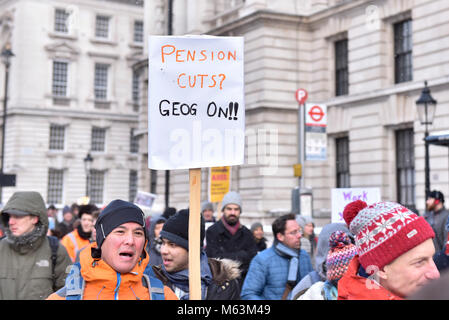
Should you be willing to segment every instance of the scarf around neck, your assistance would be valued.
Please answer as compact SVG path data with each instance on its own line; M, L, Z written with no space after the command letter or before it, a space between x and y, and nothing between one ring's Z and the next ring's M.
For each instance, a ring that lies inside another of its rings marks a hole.
M235 234L238 230L240 227L240 221L239 221L233 226L229 225L225 220L223 216L222 219L221 219L224 226L231 234L231 235L235 235Z
M294 286L295 285L297 281L297 277L299 269L299 250L292 249L286 246L282 243L278 241L276 241L274 245L274 249L279 255L288 259L289 259L289 267L288 274L287 283Z
M42 223L38 222L35 227L32 231L26 234L19 236L14 236L8 226L5 230L6 239L9 244L13 250L21 254L26 254L34 250L39 247L42 243L46 236L47 229Z
M92 232L84 232L80 223L77 228L78 233L81 238L87 240L89 240L91 237Z
M185 269L178 272L171 273L167 272L164 265L162 264L161 272L167 277L174 287L178 288L184 293L178 298L181 300L189 300L189 270ZM212 281L212 274L208 263L208 259L206 253L202 250L200 257L201 283L201 292L202 300L206 300L207 290L208 287Z

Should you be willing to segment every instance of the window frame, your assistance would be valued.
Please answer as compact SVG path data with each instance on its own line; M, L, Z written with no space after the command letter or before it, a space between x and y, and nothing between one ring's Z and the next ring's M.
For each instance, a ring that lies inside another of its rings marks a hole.
M138 171L136 170L130 170L129 173L129 201L133 203L137 194L138 188Z
M104 14L96 14L95 19L95 28L94 32L95 38L100 39L105 39L109 40L111 36L111 16ZM106 21L106 23L104 23L100 24L100 20ZM106 26L106 28L103 27Z
M108 89L109 83L109 72L111 65L107 63L102 63L96 62L94 66L94 99L97 101L108 101L109 87Z
M134 20L133 25L133 42L137 44L143 44L144 42L144 21L142 20ZM141 25L141 27L137 27L137 25ZM136 39L137 37L137 41Z
M93 126L91 129L91 151L94 152L105 152L106 150L106 139L107 129L105 128Z
M54 59L52 65L52 95L55 97L64 98L68 97L69 93L69 61ZM63 71L64 68L61 68L62 65L66 65L65 66L65 71Z
M70 31L68 24L68 19L70 15L71 14L64 9L62 8L55 8L54 13L54 18L53 31L56 33L69 35ZM58 13L64 15L64 17L59 16ZM58 28L62 26L62 30Z
M101 204L102 204L104 200L105 188L105 170L103 170L91 169L88 176L88 189L89 197L92 203Z
M52 123L50 124L49 133L49 150L54 151L64 151L66 146L65 138L66 132L65 133L66 126L58 124ZM60 131L62 131L62 139L59 137L61 136Z
M397 202L400 203L410 209L416 209L416 179L414 141L414 132L413 128L409 128L405 129L400 129L395 131L395 150L396 160L395 164L396 182L396 192ZM409 152L407 157L407 153L404 156L404 152ZM402 134L405 137L401 137ZM405 179L405 181L401 181Z
M349 92L349 81L348 58L348 39L346 38L344 39L338 40L334 42L335 69L335 95L338 96L347 95Z
M412 21L411 17L393 24L393 35L394 57L394 78L395 84L411 81L413 80L413 28Z
M349 139L348 135L343 137L335 138L336 155L335 160L336 158L335 166L336 164L336 188L350 188L350 166Z
M63 196L64 192L64 170L62 169L48 168L47 183L47 203L60 204L64 202Z

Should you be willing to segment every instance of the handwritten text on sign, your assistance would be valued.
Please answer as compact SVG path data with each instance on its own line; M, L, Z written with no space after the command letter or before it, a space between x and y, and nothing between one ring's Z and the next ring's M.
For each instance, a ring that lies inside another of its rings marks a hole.
M186 36L179 37L149 36L149 167L153 169L179 169L243 164L244 147L243 48L243 38L237 37Z
M343 216L343 211L346 205L352 202L357 200L361 200L365 202L369 205L381 201L380 192L380 188L333 188L331 192L332 208L332 214L331 219L332 223L342 222L345 223Z

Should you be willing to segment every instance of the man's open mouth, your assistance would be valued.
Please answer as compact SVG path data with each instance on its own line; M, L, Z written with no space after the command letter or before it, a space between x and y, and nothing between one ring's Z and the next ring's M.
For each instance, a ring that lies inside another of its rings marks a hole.
M122 252L118 254L123 257L127 257L131 258L135 255L133 253L129 252Z

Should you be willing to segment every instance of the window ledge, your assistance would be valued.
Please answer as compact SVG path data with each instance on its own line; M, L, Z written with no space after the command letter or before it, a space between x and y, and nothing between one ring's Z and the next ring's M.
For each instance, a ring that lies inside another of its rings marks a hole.
M119 44L115 41L113 41L109 39L103 38L98 38L94 37L90 39L90 42L98 44L104 44L113 46L117 46Z
M129 47L135 49L142 49L144 46L143 41L142 43L140 42L133 42L129 44Z
M61 33L53 31L50 31L48 34L48 35L50 38L54 38L70 40L78 40L78 36L73 34L67 33Z

